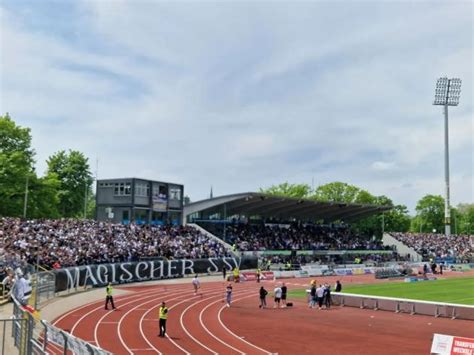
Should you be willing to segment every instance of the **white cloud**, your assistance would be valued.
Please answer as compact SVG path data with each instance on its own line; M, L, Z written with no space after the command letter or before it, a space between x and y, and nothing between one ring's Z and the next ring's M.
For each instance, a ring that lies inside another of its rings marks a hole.
M0 8L2 41L0 112L8 111L20 124L32 127L39 169L44 170L44 160L58 149L82 149L94 162L97 155L100 161L99 176L106 177L135 175L184 183L193 201L206 197L212 183L216 194L253 190L283 181L323 183L338 180L359 185L374 193L386 195L413 208L415 201L426 193L443 193L443 120L440 108L431 105L436 77L444 75L464 78L461 105L450 111L451 166L453 203L472 201L473 162L472 81L472 4L459 2L433 4L397 2L369 3L325 2L283 3L163 3L144 1L85 1L71 8L74 32L61 35L54 28L54 3L44 14L45 28L34 27L39 16L33 8L26 18L17 7Z
M393 162L376 161L371 164L371 168L376 171L388 171L393 170L396 168L396 164Z

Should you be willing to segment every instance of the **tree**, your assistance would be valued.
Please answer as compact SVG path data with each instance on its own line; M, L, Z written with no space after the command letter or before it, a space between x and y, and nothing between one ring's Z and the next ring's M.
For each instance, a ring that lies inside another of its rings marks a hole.
M409 231L411 224L411 218L409 214L408 208L404 205L395 205L390 211L384 212L384 230L388 232L405 232Z
M474 234L474 204L459 204L456 209L457 212L453 219L453 225L454 229L453 231L459 234Z
M412 231L419 232L426 232L430 233L434 230L439 233L442 233L444 230L444 200L442 196L436 195L426 195L417 202L416 209L417 215L413 222L411 227Z
M36 177L33 166L34 162L34 151L31 147L31 138L30 129L17 126L8 113L4 116L0 116L0 211L0 215L7 216L21 216L23 212L23 206L26 182Z
M310 186L306 184L290 184L287 182L277 185L273 185L266 189L260 189L260 192L271 195L291 197L292 198L305 198L309 197L311 190Z
M191 200L189 196L187 195L184 196L183 204L186 205L190 204L191 202Z
M47 160L48 167L47 176L55 175L59 181L59 211L62 217L76 217L83 216L84 212L84 203L86 196L91 196L92 192L91 188L93 181L88 161L84 154L78 151L70 150L68 153L64 151L60 151L56 153Z
M340 182L334 182L318 186L314 193L311 197L319 201L332 202L359 203L364 203L360 200L364 200L366 201L370 200L369 196L371 196L368 192L357 187L346 183Z
M60 218L60 213L58 209L59 203L59 194L60 182L55 174L51 174L41 178L33 177L29 182L29 191L28 204L27 217L34 218Z

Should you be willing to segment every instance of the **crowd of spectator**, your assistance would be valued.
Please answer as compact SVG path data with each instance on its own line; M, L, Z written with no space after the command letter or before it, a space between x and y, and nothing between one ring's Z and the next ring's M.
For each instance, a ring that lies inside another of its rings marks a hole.
M474 258L474 235L451 235L447 236L443 234L427 233L391 233L392 236L407 246L412 248L425 259L437 258L455 258L458 262L470 261L470 259Z
M14 218L0 218L0 262L13 267L21 263L39 264L48 268L54 268L92 264L133 261L143 258L163 257L168 259L221 257L227 254L223 244L207 236L194 228L186 226L169 226L112 224L90 220L64 219L58 220L31 220L27 221Z
M332 226L326 225L304 224L273 225L257 224L244 224L242 223L229 225L226 232L227 239L241 251L287 250L378 250L383 249L381 241L374 238L366 237L358 235L352 232L348 226Z

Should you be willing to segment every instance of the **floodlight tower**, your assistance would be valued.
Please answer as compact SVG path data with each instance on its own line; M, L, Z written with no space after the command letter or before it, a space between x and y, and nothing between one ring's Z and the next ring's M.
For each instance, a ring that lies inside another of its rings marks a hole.
M445 145L445 199L445 232L446 236L449 236L451 232L450 223L451 225L450 210L450 194L449 171L449 141L448 118L448 106L458 106L461 89L461 79L455 78L448 79L446 76L438 79L436 84L435 99L432 105L440 105L444 106L445 133L445 137L444 141Z

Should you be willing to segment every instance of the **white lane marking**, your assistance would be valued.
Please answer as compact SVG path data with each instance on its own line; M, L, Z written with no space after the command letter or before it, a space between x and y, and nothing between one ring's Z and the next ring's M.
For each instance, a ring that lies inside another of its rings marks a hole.
M143 335L147 342L148 343L150 344L147 339L148 339L143 332L142 322L144 321L147 314L148 314L161 305L159 304L150 309L142 315L142 317L140 320L140 329ZM174 345L186 354L188 355L192 354L178 344L166 334L167 340L168 338L173 345ZM182 294L182 296L184 296L188 297L186 300L181 301L175 304L171 307L168 309L170 310L174 308L174 307L178 305L186 302L190 299L191 299L195 297L201 297L199 296L193 296L189 297L190 295L186 294ZM181 297L177 297L175 298L179 298Z
M156 302L156 299L152 299L152 300L140 303L138 305L131 309L122 316L120 320L117 328L117 332L120 340L124 346L128 349L127 345L126 344L123 340L121 333L121 328L122 322L127 316L127 315L133 311L137 310L138 307L141 307L149 303ZM152 347L157 352L160 354L162 353L150 343L145 335L141 326L141 321L140 324L140 332L146 343ZM175 297L167 300L174 300L183 297L182 290L176 290L176 292L167 292L167 297L169 297L176 294L180 294L182 296ZM147 311L150 308L146 308Z
M176 294L174 293L182 292L182 288L175 288L175 291L165 291L161 290L154 292L150 293L149 290L144 291L140 292L140 296L143 293L147 293L147 296L143 296L139 298L126 303L121 306L123 306L139 301L149 298L154 298L158 295L164 296L164 295L168 296ZM94 329L94 336L97 341L97 344L99 344L98 335L97 337L98 329L98 328L103 319L111 313L109 312L100 318ZM128 348L123 341L123 340L119 331L120 327L120 323L123 318L123 316L122 316L119 322L117 331L118 333L119 339L127 350ZM143 303L139 305L139 306L143 305Z
M147 296L142 296L140 292L140 297L136 299L125 303L121 305L121 307L133 303L137 301L141 301L141 300L153 297L155 297L158 295L168 293L166 292L162 292L161 290L150 294L149 292ZM105 314L104 314L97 322L94 328L94 338L99 346L100 342L99 341L98 334L98 330L99 326L105 317L106 317L112 313L109 312ZM119 334L118 333L120 341L121 341L123 345L123 342ZM124 345L127 350L129 350L129 348L125 345ZM118 325L119 327L120 325L120 321Z
M219 311L218 314L218 319L223 328L237 339L239 339L244 342L253 347L267 354L271 355L274 354L257 346L241 338L234 333L226 327L224 323L222 322L221 315L222 311L226 308L226 306L222 306ZM252 297L256 297L253 294L251 295L235 299L234 302L237 302L244 299Z
M205 311L211 306L214 304L219 302L220 300L219 298L218 300L208 304L207 306L202 309L199 315L199 318L201 325L208 334L210 334L210 335L221 343L230 348L243 355L245 353L226 343L219 338L217 337L211 332L209 330L205 325L202 319L202 316Z
M194 306L202 302L215 298L217 296L212 296L214 297L209 297L195 302L188 306L181 314L180 318L180 322L181 326L188 336L198 344L200 345L212 353L217 355L218 353L203 344L191 335L188 331L183 322L183 318L187 311ZM220 302L220 295L217 295L218 299L216 302ZM202 326L202 322L200 318L200 320Z

